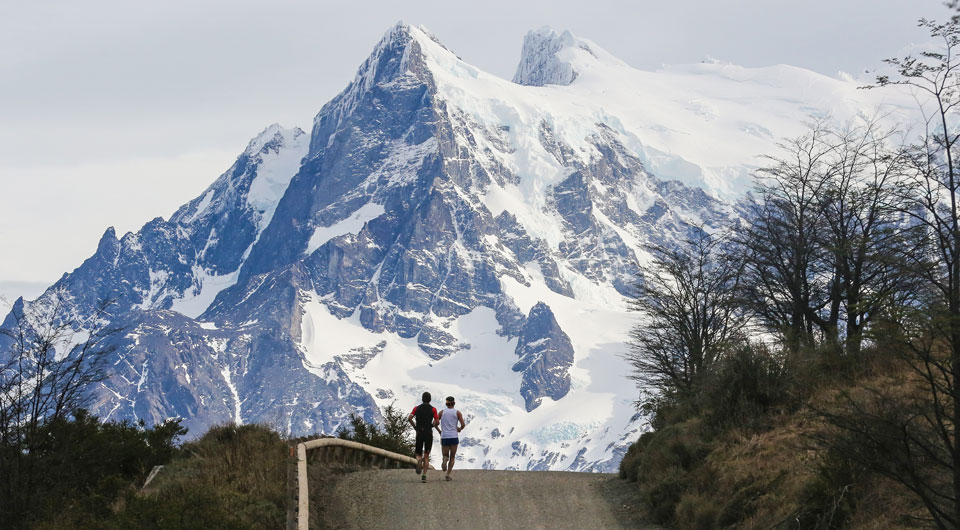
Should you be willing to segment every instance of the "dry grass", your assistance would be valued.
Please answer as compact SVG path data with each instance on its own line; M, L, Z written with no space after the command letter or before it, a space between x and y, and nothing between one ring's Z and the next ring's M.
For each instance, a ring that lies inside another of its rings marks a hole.
M815 441L831 428L814 410L830 410L844 393L858 399L868 399L876 389L889 395L906 397L918 391L917 382L906 367L892 358L878 356L845 373L838 372L822 378L804 392L804 406L794 412L767 416L758 428L729 428L713 435L697 417L671 425L649 435L625 459L628 468L623 475L637 481L640 496L659 520L676 528L695 529L730 528L749 530L788 528L845 528L864 530L921 528L918 519L926 516L922 506L904 487L869 473L850 462L840 461ZM706 456L681 464L676 454L701 454Z
M265 426L228 424L214 427L200 438L183 446L183 456L164 468L144 494L129 500L134 502L123 511L133 518L130 523L139 523L143 515L152 514L161 506L160 515L173 517L180 513L191 513L195 499L202 499L204 513L214 517L227 528L253 529L282 528L286 517L286 484L288 444L279 434Z
M714 490L728 494L733 501L745 504L743 511L749 511L753 513L740 522L741 528L748 529L768 528L772 525L788 519L801 508L799 504L803 491L816 474L810 460L817 458L808 448L801 421L791 420L764 433L735 433L722 440L708 458L707 462L717 479ZM732 512L729 517L733 519L736 514Z

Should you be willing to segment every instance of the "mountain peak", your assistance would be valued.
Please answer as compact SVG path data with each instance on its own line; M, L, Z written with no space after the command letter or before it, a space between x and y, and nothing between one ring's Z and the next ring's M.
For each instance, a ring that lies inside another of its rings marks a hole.
M401 20L385 32L383 36L369 56L359 68L353 85L365 86L372 82L377 82L401 75L411 70L417 70L422 63L423 56L427 49L438 51L432 44L440 47L443 52L452 53L430 30L423 26L416 26L405 23Z
M306 133L298 127L291 129L285 128L278 123L275 123L268 126L249 142L244 153L251 156L261 152L266 147L279 147L287 144L292 140Z
M405 45L411 41L426 38L434 42L449 51L436 36L429 29L422 25L410 25L401 20L388 29L377 46L377 49L393 43L398 43Z
M392 44L399 44L404 45L410 41L412 25L406 23L402 20L400 20L384 33L376 47L377 50Z
M399 77L407 71L410 65L411 59L410 47L414 39L414 28L400 20L399 22L386 31L371 53L358 69L354 80L341 94L342 112L348 112L362 94L378 83Z
M311 153L326 145L336 132L342 121L354 112L362 99L376 86L385 86L393 84L404 85L411 83L432 84L432 76L425 60L425 53L441 54L450 52L430 31L423 27L415 27L400 21L386 31L371 53L359 67L353 81L333 100L325 105L314 118L310 149Z
M103 256L109 256L109 259L113 259L116 255L120 247L120 243L116 236L115 227L111 226L106 229L98 244L97 254Z
M592 42L575 36L568 31L559 32L552 28L545 26L539 29L528 32L523 41L520 62L512 82L529 86L542 86L550 84L566 86L574 82L584 69L597 62L613 63L619 65L623 63Z

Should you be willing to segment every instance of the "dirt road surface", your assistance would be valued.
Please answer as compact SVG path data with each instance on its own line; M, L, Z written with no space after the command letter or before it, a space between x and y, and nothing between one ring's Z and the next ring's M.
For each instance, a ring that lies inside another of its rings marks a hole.
M654 529L658 527L644 521L641 510L636 505L638 498L635 487L612 475L564 472L534 472L471 470L455 471L453 481L444 481L441 471L431 472L427 483L422 483L413 470L378 470L352 473L341 476L316 499L325 515L319 523L320 528L371 529L463 530L516 529L530 530L597 529Z

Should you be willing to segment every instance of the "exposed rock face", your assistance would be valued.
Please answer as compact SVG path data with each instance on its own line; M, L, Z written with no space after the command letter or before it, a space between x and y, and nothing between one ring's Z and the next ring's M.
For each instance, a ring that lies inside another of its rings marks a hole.
M569 85L577 78L578 73L564 55L569 54L572 48L581 51L591 56L595 56L589 44L582 40L575 37L568 31L559 33L547 26L536 31L530 31L524 38L521 54L521 59L513 79L515 83L528 86L561 85Z
M520 391L525 401L526 410L530 411L538 407L545 396L557 401L565 396L570 388L569 368L573 365L574 352L570 339L559 326L550 308L542 302L538 302L530 311L521 330L516 350L519 359L512 368L514 372L521 372L523 377Z

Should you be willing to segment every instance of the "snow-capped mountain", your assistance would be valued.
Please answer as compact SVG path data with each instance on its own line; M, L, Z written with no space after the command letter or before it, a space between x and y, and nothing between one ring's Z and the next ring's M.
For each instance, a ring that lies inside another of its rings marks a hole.
M770 152L779 137L797 134L811 113L844 117L872 111L879 102L849 82L786 66L753 69L711 63L647 72L632 69L590 41L545 29L527 34L513 82L490 75L464 62L424 29L399 24L387 32L347 88L319 111L309 132L272 125L253 139L231 168L168 220L157 218L118 239L112 228L105 232L94 255L33 302L17 301L17 308L43 307L57 293L67 297L75 314L89 314L99 298L117 298L113 322L124 327L107 379L97 391L96 412L107 418L143 418L150 422L181 415L195 433L218 421L265 422L294 434L335 431L353 411L374 420L384 404L412 409L425 389L438 398L454 394L468 422L461 444L464 466L527 469L612 470L644 424L633 409L636 392L621 354L633 319L624 302L645 259L644 244L678 242L700 229L714 230L734 214L722 199L741 192L760 153Z

